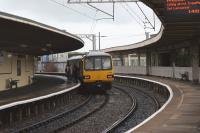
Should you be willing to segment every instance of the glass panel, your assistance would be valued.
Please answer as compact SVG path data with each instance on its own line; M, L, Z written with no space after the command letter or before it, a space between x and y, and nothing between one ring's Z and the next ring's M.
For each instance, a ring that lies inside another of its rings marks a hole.
M88 57L90 58L85 58L85 70L104 70L111 69L112 67L111 58L109 57Z
M21 60L17 60L17 76L21 76Z
M93 58L86 58L85 61L85 68L86 70L90 70L94 69L94 67Z
M103 69L111 69L111 61L110 57L102 57L102 63Z
M96 57L95 60L95 70L99 70L102 69L101 58L102 57Z

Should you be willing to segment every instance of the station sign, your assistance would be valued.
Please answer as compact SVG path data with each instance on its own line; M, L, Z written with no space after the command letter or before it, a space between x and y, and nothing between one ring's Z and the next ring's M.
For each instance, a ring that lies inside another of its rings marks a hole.
M196 17L200 17L200 0L166 0L166 9L167 17L179 18Z

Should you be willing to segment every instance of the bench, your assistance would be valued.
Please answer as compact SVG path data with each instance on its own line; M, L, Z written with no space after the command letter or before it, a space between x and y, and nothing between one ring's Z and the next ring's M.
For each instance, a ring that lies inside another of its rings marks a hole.
M8 81L8 85L11 90L13 87L14 85L16 89L17 87L18 89L17 83L18 85L19 80L14 80L11 78L9 78Z
M187 72L183 72L185 73L180 73L182 81L183 80L184 80L188 81L189 79L189 73Z

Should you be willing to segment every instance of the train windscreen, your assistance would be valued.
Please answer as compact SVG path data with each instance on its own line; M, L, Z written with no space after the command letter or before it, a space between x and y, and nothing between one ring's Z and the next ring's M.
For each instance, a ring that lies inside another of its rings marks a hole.
M89 57L85 58L85 70L107 70L112 69L112 65L111 58L108 56L102 57L98 57L98 56L96 57Z

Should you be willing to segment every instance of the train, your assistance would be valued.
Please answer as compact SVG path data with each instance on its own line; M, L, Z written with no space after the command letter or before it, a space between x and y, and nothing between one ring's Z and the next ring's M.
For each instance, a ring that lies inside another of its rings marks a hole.
M84 90L100 90L104 91L108 90L112 88L112 83L114 79L114 72L113 67L112 58L110 54L98 51L92 51L87 54L83 56L78 56L69 58L67 62L68 65L71 66L72 69L76 68L77 69L78 67L78 72L76 75L81 83L81 87L80 88Z

